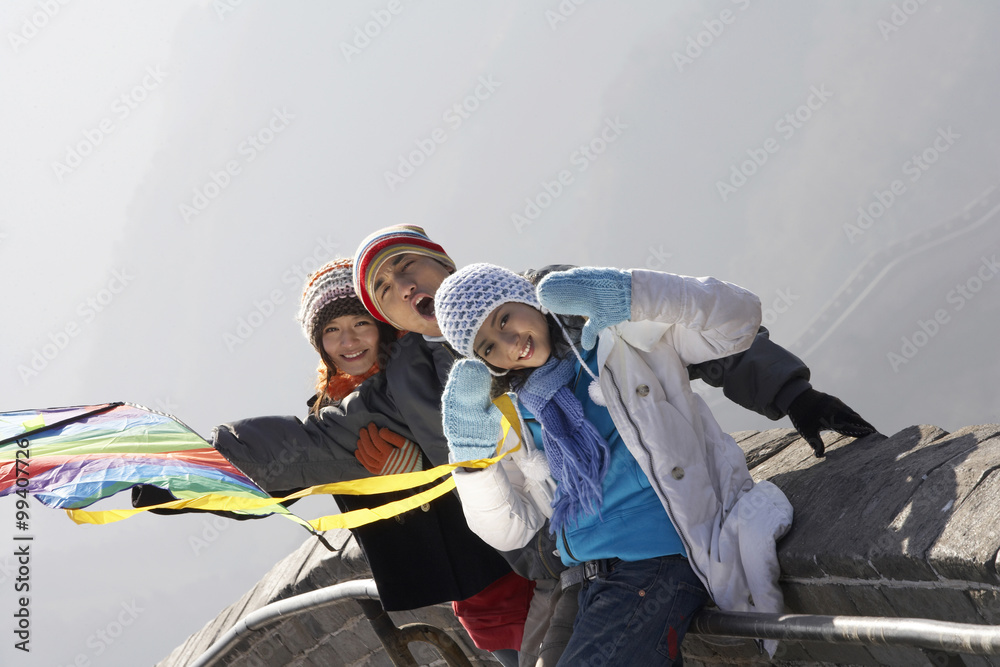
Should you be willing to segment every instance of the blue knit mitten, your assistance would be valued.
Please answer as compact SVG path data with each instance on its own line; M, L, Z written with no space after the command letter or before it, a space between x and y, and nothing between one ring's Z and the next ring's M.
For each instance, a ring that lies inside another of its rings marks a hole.
M631 319L631 275L627 270L581 267L566 271L549 273L537 285L537 295L541 304L553 312L558 314L586 316L588 320L582 331L581 342L584 349L591 350L596 343L598 332L605 328Z
M443 429L454 461L458 462L493 457L501 436L501 413L489 398L492 376L484 363L474 359L461 359L455 363L451 369L442 397L442 409Z

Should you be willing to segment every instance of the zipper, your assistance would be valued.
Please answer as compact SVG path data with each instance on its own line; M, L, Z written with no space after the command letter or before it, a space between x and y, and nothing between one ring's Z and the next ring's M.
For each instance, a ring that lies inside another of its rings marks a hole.
M568 555L571 560L576 562L580 562L571 551L565 531L565 527L560 528L562 536L564 545Z
M543 565L549 574L555 579L560 579L560 574L553 571L549 564L549 557L543 551L541 532L540 530L538 537L537 535L535 540L536 550ZM543 526L542 530L544 530Z
M715 597L706 575L702 572L691 556L693 552L684 534L677 527L677 522L674 517L667 494L663 488L659 478L654 474L649 481L658 488L665 505L668 516L683 544L688 555L688 561L692 568L703 582L712 599ZM649 447L644 442L638 427L631 415L625 407L620 388L614 374L609 365L605 365L602 370L606 370L614 387L622 411L631 425L638 441L650 462L650 470L653 471Z

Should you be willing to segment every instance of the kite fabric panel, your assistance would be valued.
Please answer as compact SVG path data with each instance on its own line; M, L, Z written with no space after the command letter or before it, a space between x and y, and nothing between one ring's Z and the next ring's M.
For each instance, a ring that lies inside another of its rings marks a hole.
M45 505L56 508L79 509L139 484L151 484L168 490L181 500L211 493L233 497L264 498L270 497L192 430L171 416L129 403L104 404L0 413L0 497L11 494L19 488L16 483L20 465L20 477L28 479L28 492ZM240 510L246 514L264 515L289 512L281 506L273 505L264 508Z
M426 470L312 486L280 499L269 496L192 430L173 417L134 404L114 403L0 413L0 497L23 492L26 479L28 492L45 505L65 509L75 523L106 524L129 518L153 508L93 511L82 509L100 500L142 483L169 490L178 500L155 506L172 509L220 510L258 516L281 514L322 538L319 531L358 527L408 512L455 489L451 472L458 467L486 468L521 447L520 418L509 396L503 395L494 400L503 415L504 442L510 428L516 433L515 446L488 458L442 465ZM447 477L430 488L376 508L356 510L306 521L278 503L312 495L327 494L369 495L412 489L435 482Z

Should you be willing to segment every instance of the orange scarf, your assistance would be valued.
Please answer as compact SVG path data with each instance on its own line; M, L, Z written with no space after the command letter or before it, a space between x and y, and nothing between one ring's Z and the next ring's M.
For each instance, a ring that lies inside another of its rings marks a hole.
M340 400L350 394L367 379L379 372L379 367L378 363L374 363L367 371L359 375L349 375L340 371L335 375L331 377L327 384L326 390L327 396L334 400Z

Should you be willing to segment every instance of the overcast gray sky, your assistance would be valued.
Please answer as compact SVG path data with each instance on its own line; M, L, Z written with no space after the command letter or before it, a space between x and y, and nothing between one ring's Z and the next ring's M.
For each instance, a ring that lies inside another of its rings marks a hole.
M336 255L349 255L370 230L397 223L421 224L458 262L493 261L518 270L556 262L660 269L732 280L760 294L773 338L804 356L818 389L838 395L887 434L920 422L946 428L1000 421L995 344L1000 292L997 240L1000 172L998 4L987 2L886 1L814 3L731 0L661 2L315 2L7 0L0 9L0 114L4 151L0 166L0 275L6 313L0 333L0 410L126 400L173 413L206 436L217 423L260 414L304 414L316 360L293 319L304 274ZM306 535L281 518L216 526L204 518L141 516L107 527L76 526L60 511L34 509L30 655L12 648L14 502L0 503L0 636L0 664L17 666L154 664L236 598ZM790 425L769 422L710 395L709 401L728 430ZM310 518L331 507L315 500Z

